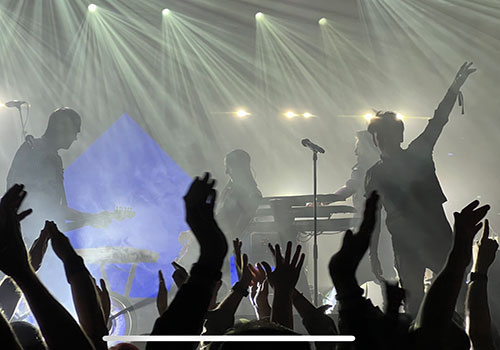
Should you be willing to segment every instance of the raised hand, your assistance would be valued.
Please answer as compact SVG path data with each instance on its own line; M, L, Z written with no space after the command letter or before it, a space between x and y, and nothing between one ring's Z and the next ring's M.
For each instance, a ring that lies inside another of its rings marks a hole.
M276 267L273 272L268 262L261 262L266 272L267 278L275 290L283 290L292 293L299 278L299 276L305 257L304 253L301 254L301 245L298 245L292 258L291 256L292 242L288 240L284 258L282 255L280 245L276 244L274 248L269 244L269 248L275 257Z
M252 303L254 303L255 296L256 296L259 289L259 285L261 285L266 279L266 273L264 269L260 263L257 263L255 268L252 264L247 267L249 268L252 275L252 280L250 294Z
M174 261L171 263L174 268L174 272L172 273L172 277L177 287L180 288L187 280L189 276L189 275L185 268L176 262Z
M473 73L478 69L472 68L473 62L465 62L460 68L456 75L456 76L450 88L451 89L458 92L465 82L471 73L472 74Z
M48 246L49 237L49 233L47 227L47 223L41 231L40 235L33 243L31 247L29 252L31 264L34 270L38 271L41 266L42 262Z
M485 220L483 232L480 241L476 244L474 249L475 255L473 270L475 272L487 274L489 268L494 261L499 246L498 242L494 239L490 239L489 236L490 229L489 226L489 221Z
M100 286L99 287L94 279L94 282L99 299L99 300L105 321L107 325L109 320L111 309L111 301L108 289L107 288L105 281L101 278L99 282L100 282Z
M45 227L51 240L52 247L57 256L65 263L78 256L76 252L72 246L68 238L60 231L55 223L51 221L46 221Z
M18 211L26 195L26 191L24 191L24 186L16 184L10 188L2 198L0 202L0 270L6 274L14 278L21 274L31 270L27 252L23 241L19 222L32 212L31 208L19 214Z
M329 265L330 274L334 280L336 276L354 276L358 266L361 260L368 249L370 242L371 236L375 227L376 219L377 205L379 198L378 194L374 190L365 203L365 209L362 223L359 229L358 233L354 234L350 229L345 234L341 248L331 259Z
M192 183L190 188L184 198L186 210L186 220L197 240L200 246L200 260L210 264L216 263L222 265L222 262L227 253L228 247L227 240L215 221L214 214L214 209L216 197L215 184L215 180L210 179L210 173L205 173L203 178L196 177Z
M242 273L242 258L241 253L242 243L237 237L233 242L233 253L235 261L236 268L238 276L238 278L240 278Z
M481 220L485 217L490 208L489 204L478 208L480 202L476 200L467 205L460 213L455 212L453 215L455 220L454 225L454 229L455 235L452 255L461 266L466 266L470 263L472 256L472 251L473 239L482 226Z
M160 316L167 310L168 306L168 293L162 271L160 269L158 272L159 280L159 284L157 296L156 301L157 310L158 310Z

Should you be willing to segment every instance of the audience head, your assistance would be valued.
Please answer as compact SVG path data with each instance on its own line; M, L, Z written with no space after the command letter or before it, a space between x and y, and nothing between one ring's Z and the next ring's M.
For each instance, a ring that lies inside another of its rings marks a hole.
M382 152L399 146L403 141L404 125L403 121L397 118L397 114L393 112L377 112L376 116L370 120L367 131L372 135L374 142Z
M77 135L80 131L81 125L81 116L74 110L67 107L63 107L56 110L50 115L48 125L43 137L48 140L58 149L69 149L72 143L77 139Z
M300 335L292 330L275 323L273 323L267 320L254 320L248 322L236 324L234 328L226 333L226 335L287 335L287 336L294 335ZM228 342L224 343L212 343L209 350L235 350L246 349L273 350L281 348L285 348L288 350L310 350L310 345L306 342L289 342L285 343L273 342L252 343L234 342Z
M21 345L24 350L47 350L47 348L40 333L38 329L31 324L27 322L19 321L11 322L10 324L13 330Z

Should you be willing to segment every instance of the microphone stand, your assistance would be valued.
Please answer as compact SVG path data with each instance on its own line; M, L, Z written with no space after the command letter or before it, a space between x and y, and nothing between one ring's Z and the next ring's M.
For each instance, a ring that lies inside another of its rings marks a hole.
M25 125L23 119L22 110L20 105L15 107L18 109L21 124L21 128L22 136L21 142L25 142L24 141L26 137Z
M317 308L318 304L318 257L317 228L317 162L318 158L316 150L313 150L313 270L314 280L313 284L314 300L314 304Z

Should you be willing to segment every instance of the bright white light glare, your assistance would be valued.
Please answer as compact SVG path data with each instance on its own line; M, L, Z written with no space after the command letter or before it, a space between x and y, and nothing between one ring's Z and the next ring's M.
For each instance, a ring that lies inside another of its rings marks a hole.
M404 116L402 114L398 113L396 115L396 119L401 120L405 119L404 118Z
M374 115L372 113L368 113L364 115L364 118L368 121L369 121L374 118Z
M169 15L170 11L170 10L166 8L162 10L162 15L165 15L163 16Z
M325 25L327 24L327 20L326 18L322 18L318 21L319 25Z
M6 107L5 104L1 103L0 104L0 108Z
M262 12L258 12L255 14L255 18L258 20L263 18L264 14Z
M95 4L92 4L88 5L88 8L89 12L95 12L97 10L97 6Z
M303 113L303 117L308 118L312 117L314 115L310 114L312 113L307 112Z
M283 114L288 118L292 118L297 116L298 115L294 112L292 111L288 111Z
M235 113L239 118L243 118L251 114L246 111L247 110L242 109L238 109Z

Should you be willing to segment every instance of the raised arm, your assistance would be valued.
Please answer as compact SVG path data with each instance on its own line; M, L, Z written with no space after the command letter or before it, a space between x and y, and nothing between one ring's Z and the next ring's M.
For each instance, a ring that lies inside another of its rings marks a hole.
M293 330L293 315L292 311L293 295L305 257L304 253L301 254L301 245L298 245L292 258L292 242L288 240L284 258L278 243L274 248L269 244L269 247L275 258L276 266L273 272L268 262L261 262L266 271L267 277L271 285L274 289L274 294L271 313L271 321L275 322Z
M0 308L0 336L2 347L6 349L17 350L23 350L18 340L9 324L8 320L4 316Z
M71 287L73 300L81 326L97 349L107 349L107 343L102 340L103 336L108 335L108 331L96 288L92 277L86 267L82 258L76 252L71 245L68 238L62 233L58 229L55 223L47 221L45 227L49 232L53 250L63 263L67 280Z
M5 317L10 320L16 309L20 298L20 292L11 278L6 276L0 283L0 308L3 309ZM29 252L31 264L34 270L37 271L40 267L47 248L49 238L46 231L42 230L39 237L33 243Z
M216 194L214 189L215 181L210 179L210 174L206 173L202 179L196 177L184 198L186 206L186 220L197 240L200 245L200 257L191 269L189 278L180 288L167 310L156 320L153 330L151 335L197 335L201 333L204 318L208 308L214 287L221 276L221 268L228 249L226 238L218 226L214 218L214 209ZM175 345L175 349L194 349L197 344L184 343ZM150 350L157 349L164 349L166 345L159 343L148 343L146 348Z
M445 96L435 111L433 117L429 120L428 124L424 130L411 144L424 148L431 152L433 149L445 125L449 121L449 116L455 104L456 100L461 88L467 79L469 75L476 71L476 69L472 67L473 62L465 62L458 71L454 79Z
M39 325L47 344L51 350L67 349L68 344L72 344L72 349L84 350L95 349L77 323L67 311L49 292L37 277L30 264L21 233L19 221L32 211L28 210L20 214L17 213L26 193L21 185L14 185L4 196L0 203L0 245L2 249L0 256L0 270L11 277L21 289Z
M415 324L416 328L420 330L419 343L423 346L435 348L440 346L445 341L451 322L459 292L463 284L466 267L471 263L473 239L482 226L481 221L483 219L490 207L486 205L478 208L479 201L475 200L468 205L459 213L454 213L455 222L454 227L454 241L452 249L449 254L448 259L443 269L436 278L426 295L421 305Z
M220 335L224 334L226 330L232 327L234 323L234 316L243 298L249 295L248 289L252 281L252 276L248 261L248 256L245 254L241 255L241 242L237 239L233 241L234 255L239 278L237 282L233 286L231 291L215 309L209 312L205 326L207 330L206 334Z
M487 285L489 268L495 259L495 256L499 246L496 240L489 238L489 223L486 219L483 232L481 239L475 248L475 256L466 301L467 331L471 340L473 350L494 349L494 342L491 330L491 322L488 301Z

